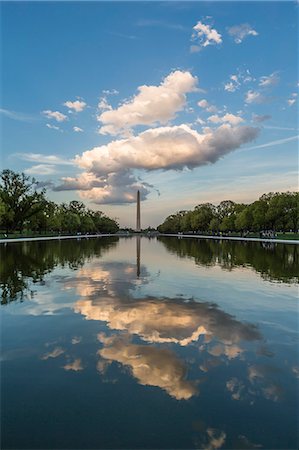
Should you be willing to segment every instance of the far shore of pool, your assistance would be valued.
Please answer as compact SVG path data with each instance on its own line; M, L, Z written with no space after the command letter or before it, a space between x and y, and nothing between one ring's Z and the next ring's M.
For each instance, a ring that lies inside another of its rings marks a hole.
M44 241L53 240L78 239L100 238L105 237L126 237L138 235L141 236L151 236L146 234L138 233L123 234L117 233L115 234L97 234L67 235L45 236L30 237L10 238L4 238L0 239L0 244L16 242ZM157 235L159 236L185 238L223 240L246 241L260 242L271 243L294 244L299 244L299 240L282 239L272 238L243 237L231 236L216 236L210 235L188 234L162 234L162 233ZM158 236L155 234L151 235L154 236Z

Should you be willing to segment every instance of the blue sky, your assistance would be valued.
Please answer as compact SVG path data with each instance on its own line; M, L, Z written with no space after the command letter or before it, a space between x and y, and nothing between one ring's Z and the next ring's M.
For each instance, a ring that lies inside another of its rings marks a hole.
M209 201L217 203L224 199L251 202L265 192L297 189L298 112L297 107L298 76L297 43L298 4L294 2L70 2L2 2L2 61L3 65L1 115L3 136L1 167L25 172L47 185L48 197L58 202L80 199L94 209L99 209L118 219L122 225L135 225L135 190L142 190L142 226L159 224L168 214Z

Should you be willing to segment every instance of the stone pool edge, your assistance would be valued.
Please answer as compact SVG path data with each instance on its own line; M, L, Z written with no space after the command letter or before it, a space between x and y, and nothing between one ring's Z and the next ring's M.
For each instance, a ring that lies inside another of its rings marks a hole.
M272 243L293 244L299 244L299 240L268 239L255 238L251 238L231 236L217 236L199 235L169 234L165 234L161 233L159 236L171 237L186 238L210 239L217 240L224 240L247 241ZM54 236L39 237L17 238L12 238L0 239L0 244L15 242L45 241L52 240L75 239L102 238L100 237L123 237L134 236L134 233L128 235L126 234L116 234L86 235Z
M299 240L290 240L276 239L248 238L244 237L228 236L217 236L201 235L197 235L175 234L160 234L160 236L170 237L189 238L209 239L218 240L225 240L246 241L260 242L273 243L296 244L298 245L299 244Z

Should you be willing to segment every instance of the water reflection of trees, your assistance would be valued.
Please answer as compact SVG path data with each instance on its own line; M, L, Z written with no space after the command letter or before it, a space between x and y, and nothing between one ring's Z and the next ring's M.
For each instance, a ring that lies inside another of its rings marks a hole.
M245 267L252 266L265 280L274 280L288 282L294 282L298 281L298 251L296 245L273 244L266 247L260 243L250 242L218 241L207 239L191 239L193 238L178 239L174 237L159 237L159 240L164 244L168 251L175 253L182 257L193 257L196 263L200 265L209 266L219 265L226 270L231 270L236 267Z
M73 269L82 267L85 261L92 257L100 257L104 251L115 245L118 240L117 236L109 238L92 239L76 240L63 240L23 242L0 245L0 287L2 292L1 305L6 304L17 299L22 300L34 294L32 288L35 283L42 283L46 274L50 272L57 266L65 267L67 266Z

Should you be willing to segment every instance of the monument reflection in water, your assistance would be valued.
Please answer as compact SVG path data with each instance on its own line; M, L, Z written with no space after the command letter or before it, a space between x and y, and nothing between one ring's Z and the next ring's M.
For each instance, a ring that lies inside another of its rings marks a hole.
M119 238L23 243L12 243L0 247L1 254L0 279L2 291L2 448L200 448L297 448L296 423L298 415L297 384L299 372L296 340L298 336L297 305L298 258L296 246L275 245L265 248L259 244L171 238L149 239L138 236L134 238Z

